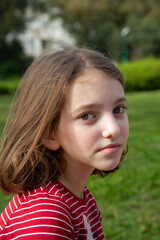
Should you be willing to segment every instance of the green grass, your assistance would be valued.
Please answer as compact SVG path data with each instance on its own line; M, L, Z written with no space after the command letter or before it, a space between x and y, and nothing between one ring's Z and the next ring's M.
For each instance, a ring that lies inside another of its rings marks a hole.
M160 203L159 205L160 197L160 126L160 91L154 91L152 92L147 92L131 93L127 94L128 104L128 112L130 124L130 134L128 143L129 147L129 151L126 157L122 162L120 170L104 178L100 178L96 176L92 176L88 182L88 186L95 197L102 213L103 221L103 227L106 239L113 240L160 240ZM11 97L5 96L0 96L0 123L1 131L6 118ZM10 198L1 194L0 197L0 211L2 211Z
M11 103L12 96L11 95L7 96L9 95L0 95L0 133L1 133L5 124L6 119L8 115L9 109L9 107ZM11 196L6 196L6 195L4 196L0 191L0 212L2 212L2 211L5 207L8 202L11 198Z
M113 174L103 179L97 179L97 177L93 177L89 182L89 186L94 194L102 213L103 219L103 226L106 238L117 240L156 240L160 239L160 214L160 203L159 205L160 193L159 189L160 187L160 129L160 91L154 92L146 92L127 94L128 104L128 113L130 121L130 134L128 143L129 147L129 151L128 154L121 165L121 169Z
M0 133L1 133L5 124L6 119L8 115L9 109L11 103L12 97L12 95L0 95Z

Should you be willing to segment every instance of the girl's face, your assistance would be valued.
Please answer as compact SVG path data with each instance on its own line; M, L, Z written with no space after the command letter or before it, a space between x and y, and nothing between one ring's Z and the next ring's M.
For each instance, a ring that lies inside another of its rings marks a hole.
M58 145L61 149L62 158L66 160L67 164L75 173L79 171L87 171L90 175L95 168L104 171L111 170L117 167L120 161L122 153L125 147L127 141L129 130L128 118L125 110L126 108L126 101L123 87L120 82L112 77L106 75L100 71L91 69L85 71L83 75L77 78L74 82L67 90L64 108L62 109L61 116L57 131L54 136Z

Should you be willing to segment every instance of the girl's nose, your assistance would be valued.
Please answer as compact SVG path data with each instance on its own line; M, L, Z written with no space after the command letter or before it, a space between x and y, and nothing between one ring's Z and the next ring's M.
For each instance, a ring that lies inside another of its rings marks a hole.
M112 116L105 118L105 119L102 123L103 127L102 125L102 137L105 138L114 138L119 136L120 134L120 126L118 120L113 116Z

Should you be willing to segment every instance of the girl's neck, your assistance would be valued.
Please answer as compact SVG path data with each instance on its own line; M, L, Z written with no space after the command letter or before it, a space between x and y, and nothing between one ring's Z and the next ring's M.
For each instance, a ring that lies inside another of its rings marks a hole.
M74 172L70 173L70 171L65 170L60 176L58 179L59 183L60 182L67 188L75 195L81 199L84 199L84 189L88 180L88 179L91 174L87 174L86 175L84 171L82 175L80 172Z
M73 181L75 180L67 179L67 181L64 175L61 175L58 179L59 182L61 183L67 188L76 196L81 199L84 199L84 193L85 183L82 187L82 183L78 182L80 183Z

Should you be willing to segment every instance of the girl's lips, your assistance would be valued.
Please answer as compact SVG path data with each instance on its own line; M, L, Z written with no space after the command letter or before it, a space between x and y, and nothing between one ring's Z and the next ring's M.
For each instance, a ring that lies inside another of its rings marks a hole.
M109 145L99 150L98 152L102 152L104 154L110 154L117 153L119 150L121 146L120 144L112 144L110 145Z

